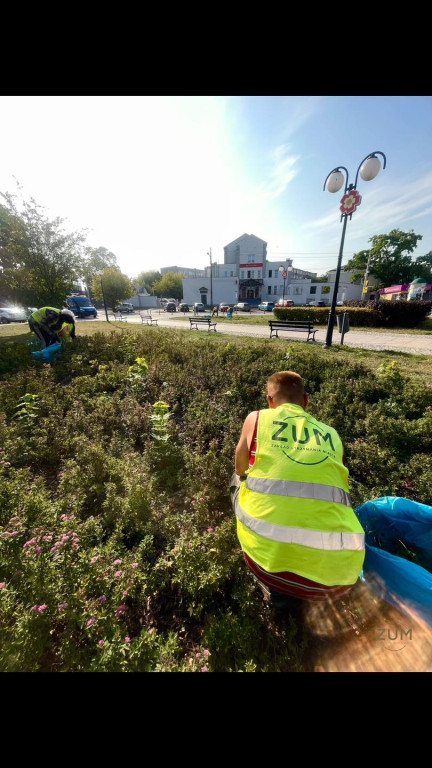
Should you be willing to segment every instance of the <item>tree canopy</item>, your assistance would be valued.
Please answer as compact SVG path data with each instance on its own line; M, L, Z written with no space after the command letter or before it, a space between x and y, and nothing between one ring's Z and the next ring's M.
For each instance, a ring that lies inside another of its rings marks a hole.
M117 263L117 258L114 253L113 253L106 248L101 246L96 248L88 246L84 248L84 255L83 278L87 288L91 288L95 276L106 268L120 269Z
M420 267L424 269L427 264L423 264L419 261L427 257L421 257L413 261L411 254L423 236L410 231L404 232L399 229L395 229L386 234L375 235L368 240L372 245L369 250L363 250L355 254L344 267L344 271L353 270L352 283L363 277L369 260L369 273L375 277L374 289L397 284L408 283L423 274L417 274Z
M153 284L153 293L157 296L177 299L181 299L183 296L183 275L178 273L171 272L167 272L158 281Z
M139 274L133 281L140 289L144 288L148 293L152 294L154 284L162 278L161 273L157 269L152 271L144 271Z
M4 298L29 306L62 305L66 296L72 289L73 283L81 277L83 261L82 245L85 239L85 232L66 232L63 225L65 220L58 217L53 220L48 219L42 212L42 207L37 204L33 198L28 201L22 200L22 210L18 210L16 200L17 196L9 193L0 193L4 201L0 208L0 291Z
M117 304L133 296L136 292L129 277L122 273L117 268L111 267L103 270L102 275L96 275L93 279L91 290L93 295L96 300L102 301L104 297L108 307L114 309Z

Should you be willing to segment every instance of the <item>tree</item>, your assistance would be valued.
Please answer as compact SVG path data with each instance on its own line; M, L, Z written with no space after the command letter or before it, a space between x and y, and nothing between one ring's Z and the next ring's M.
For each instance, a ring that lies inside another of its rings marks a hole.
M58 305L62 306L75 281L80 278L82 271L82 245L85 239L85 232L66 232L63 227L64 220L58 217L51 221L41 212L41 208L32 197L29 201L22 201L22 211L17 210L16 196L9 193L0 193L5 202L1 207L0 223L5 225L1 234L1 284L11 299L29 306Z
M419 257L414 261L415 273L415 278L424 278L428 283L432 283L432 251L430 251L424 255Z
M101 276L97 275L94 277L91 288L94 298L99 301L103 300L104 295L106 304L114 310L115 306L122 301L133 296L136 292L129 277L120 272L117 268L112 267L104 269ZM103 286L103 294L102 291L102 284Z
M143 271L135 278L134 283L140 288L145 288L148 293L153 293L153 287L155 283L161 279L161 275L160 271Z
M374 289L397 284L410 283L416 276L416 266L412 259L411 254L423 236L414 233L414 231L404 232L398 229L394 229L388 234L375 235L369 239L373 246L368 250L363 250L355 254L344 267L345 272L352 269L354 273L351 278L351 282L355 282L364 276L369 259L369 273L373 274L376 279Z
M82 275L87 288L91 288L92 283L95 276L106 268L113 268L119 270L119 268L116 255L106 248L101 246L97 248L87 246L84 250L84 262L83 273Z
M318 275L313 279L313 282L320 283L327 283L328 281L328 276L325 272L324 274Z
M182 281L184 276L182 274L171 272L167 272L158 281L153 284L153 293L159 297L167 297L177 299L181 299L183 296L183 285Z

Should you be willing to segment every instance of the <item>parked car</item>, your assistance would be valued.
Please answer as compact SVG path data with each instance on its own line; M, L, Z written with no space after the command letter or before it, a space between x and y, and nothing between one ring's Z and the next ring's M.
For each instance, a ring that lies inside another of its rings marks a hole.
M115 312L121 312L122 314L126 314L133 313L135 310L132 304L127 302L124 302L115 307Z
M205 307L203 303L199 302L195 302L193 306L194 313L195 312L203 312L205 311Z
M80 295L71 295L66 298L66 307L73 312L74 316L80 318L94 317L95 319L97 316L97 312L96 308L92 305L88 297Z
M189 306L187 303L181 302L178 306L178 311L181 312L188 312L190 311Z
M236 304L235 304L233 308L235 311L239 311L250 312L251 309L249 304L244 302L240 302Z
M275 305L274 302L262 302L262 303L258 305L258 309L262 311L273 311Z
M164 306L164 311L167 312L176 312L176 304L172 302L167 302Z
M10 307L4 307L0 308L0 324L6 324L12 322L26 322L28 319L28 314L24 308L16 306L12 306Z
M277 301L277 306L282 307L291 307L295 306L295 302L293 300L281 299Z
M218 308L220 312L224 313L228 312L231 308L231 305L225 302L221 302Z

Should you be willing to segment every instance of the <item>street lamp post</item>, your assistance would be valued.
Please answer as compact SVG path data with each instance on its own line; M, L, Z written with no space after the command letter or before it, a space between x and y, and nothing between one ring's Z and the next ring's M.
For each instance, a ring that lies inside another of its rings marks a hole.
M351 220L352 214L361 203L361 197L357 191L357 184L359 172L361 177L364 181L369 181L375 178L378 174L381 168L381 163L377 155L383 156L383 168L387 167L385 154L379 151L376 151L366 156L361 162L357 170L354 184L349 184L349 177L348 170L342 166L334 168L328 175L325 180L323 188L332 193L338 192L343 185L345 180L341 171L344 170L346 174L345 192L340 202L341 220L343 224L335 281L327 332L324 347L329 348L332 344L333 328L335 324L337 295L339 284L344 243L346 228L348 216Z
M109 322L108 316L106 303L103 285L102 276L102 272L100 272L98 273L100 278L101 288L103 299L104 306L106 317L106 321Z
M207 251L207 255L209 255L210 259L210 305L213 309L213 302L212 283L212 254L211 247L208 253Z
M284 281L283 286L283 294L282 301L284 301L285 291L285 286L287 275L288 274L286 269L285 267L281 265L278 269L282 276Z

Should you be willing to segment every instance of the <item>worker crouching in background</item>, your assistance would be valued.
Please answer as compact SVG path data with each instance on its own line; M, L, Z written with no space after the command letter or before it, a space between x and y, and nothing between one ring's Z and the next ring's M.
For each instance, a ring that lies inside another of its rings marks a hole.
M267 383L267 409L250 413L245 420L235 454L235 470L230 487L231 497L237 520L237 533L246 563L274 608L279 611L289 610L300 617L305 601L335 600L349 592L361 573L365 554L364 531L352 508L342 442L334 429L316 420L305 411L308 401L301 376L291 371L282 371L271 376Z
M29 321L30 330L36 334L41 342L41 348L44 349L54 343L70 340L75 338L75 320L73 314L68 310L62 310L51 307L42 307L31 314Z

